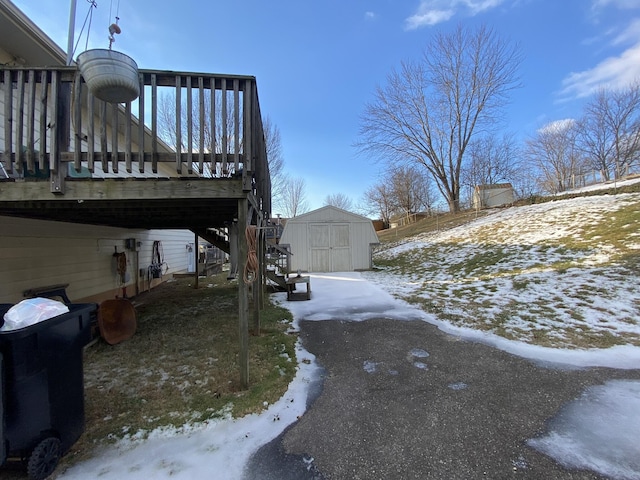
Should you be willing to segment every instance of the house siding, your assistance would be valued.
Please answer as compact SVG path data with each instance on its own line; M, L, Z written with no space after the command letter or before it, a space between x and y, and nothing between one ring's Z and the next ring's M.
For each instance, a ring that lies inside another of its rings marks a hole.
M2 232L0 239L0 303L15 303L23 299L23 292L28 289L57 284L68 284L67 293L71 301L96 301L122 294L122 289L115 268L113 253L125 251L127 255L127 271L131 277L127 285L127 295L134 296L137 276L139 291L149 289L147 275L139 276L139 269L146 270L151 262L153 241L161 240L169 273L187 270L188 260L186 245L194 241L193 233L183 230L132 230L26 219L0 216L0 228ZM125 250L126 238L135 238L141 245L136 257L136 252ZM158 279L152 285L158 284Z

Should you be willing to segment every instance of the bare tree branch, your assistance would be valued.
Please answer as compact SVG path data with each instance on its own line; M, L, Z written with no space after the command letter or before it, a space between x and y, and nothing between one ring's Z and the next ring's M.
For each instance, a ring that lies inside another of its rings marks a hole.
M402 63L400 72L393 71L388 77L386 86L377 88L372 102L366 106L363 114L359 140L356 145L362 153L369 153L391 164L407 163L424 167L434 179L437 187L448 203L451 211L459 210L461 168L465 152L475 132L493 128L494 124L500 119L501 111L508 99L509 92L519 86L517 71L521 61L519 49L500 39L491 29L481 27L474 31L460 26L451 35L437 34L425 50L421 62Z
M285 183L283 198L283 216L287 218L291 218L306 212L308 208L306 197L306 185L303 178L288 178Z
M542 189L550 193L559 193L567 190L575 184L575 179L583 170L585 163L584 157L576 146L576 139L578 132L578 124L572 120L555 121L538 130L534 136L528 139L525 154L528 159L538 167L542 175L540 180Z
M330 194L326 196L324 201L324 205L329 205L348 211L353 211L353 203L351 199L347 195L340 193L336 194Z

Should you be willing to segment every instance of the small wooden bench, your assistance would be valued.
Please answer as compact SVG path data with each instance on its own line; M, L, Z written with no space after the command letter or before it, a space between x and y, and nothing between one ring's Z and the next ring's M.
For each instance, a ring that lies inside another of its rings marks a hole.
M296 276L291 276L287 278L286 283L287 296L287 300L291 300L291 296L293 295L293 291L295 288L296 284L302 284L302 283L306 284L306 299L309 300L311 299L311 293L310 276L304 276L298 275Z

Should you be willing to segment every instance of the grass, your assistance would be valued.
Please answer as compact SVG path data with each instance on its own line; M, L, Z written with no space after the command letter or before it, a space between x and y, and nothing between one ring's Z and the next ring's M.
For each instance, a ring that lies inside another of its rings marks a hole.
M250 336L250 389L240 389L238 356L237 285L227 281L224 275L207 279L213 285L194 290L188 278L165 284L137 298L143 304L137 308L138 331L132 339L114 347L99 341L85 352L86 431L62 462L63 467L90 456L95 448L129 436L143 437L156 428L179 428L186 424L205 422L230 414L236 416L262 411L265 402L273 403L283 395L295 373L295 337L286 333L291 317L287 310L270 304L263 310L261 336ZM424 280L422 289L405 298L442 320L493 332L510 339L519 339L546 346L605 347L627 343L640 345L640 335L629 334L622 337L603 328L598 331L581 324L559 328L556 319L566 291L553 299L530 301L509 300L496 312L496 299L490 295L500 291L496 282L510 280L513 292L524 294L534 291L545 280L529 273L543 267L570 277L572 269L581 268L580 256L604 245L612 253L610 263L617 276L640 275L640 254L628 245L629 239L638 244L637 232L640 221L640 202L610 214L605 221L585 226L579 237L570 236L535 246L535 257L545 256L551 260L543 264L521 262L534 247L522 244L513 249L494 241L501 238L497 231L485 230L475 239L486 247L483 252L466 255L465 245L453 241L414 249L397 256L376 255L376 265L385 271ZM428 218L411 225L379 234L383 247L412 235L435 232L465 224L487 213L474 211ZM576 291L576 300L587 303L592 295L607 295L595 284ZM509 320L518 315L522 320L519 325L509 326ZM581 314L572 311L569 316L578 322ZM438 275L447 277L447 281L433 281ZM450 261L454 254L459 254L457 262ZM532 204L547 200L531 199ZM628 316L628 323L633 324L635 319Z
M249 337L249 361L250 387L245 390L240 386L237 284L226 280L226 273L205 280L211 285L195 289L190 286L192 279L180 279L165 283L137 297L137 331L133 338L112 347L101 340L86 349L84 358L86 425L84 434L64 460L65 466L87 457L94 448L130 436L142 438L156 428L179 428L183 425L210 421L225 415L241 416L263 410L265 402L274 403L284 394L296 371L295 342L297 337L286 332L292 319L288 310L269 304L261 311L261 334Z
M640 302L633 303L623 312L617 306L617 299L629 295L635 287L628 278L636 278L640 272L640 202L628 198L613 211L577 211L561 219L556 229L567 232L561 236L550 235L545 238L532 234L525 238L537 240L523 242L516 239L521 232L528 232L543 217L536 217L533 222L502 220L441 237L429 235L436 232L435 221L427 219L393 233L384 231L380 238L382 243L374 257L376 266L402 283L411 282L422 286L410 292L399 293L404 299L443 320L453 324L488 331L510 339L518 339L542 346L574 348L603 348L623 344L640 345L640 335L633 333L640 313ZM475 211L448 217L452 227L462 225L475 219ZM403 245L403 233L409 232L415 236L415 245ZM616 319L618 327L613 327L609 321L594 322L598 318ZM603 191L584 196L607 195L614 192ZM636 185L629 192L640 192L640 184Z
M422 219L412 224L397 228L384 230L378 233L379 240L383 243L387 243L392 242L421 233L432 232L437 232L443 230L447 230L467 223L488 214L488 211L483 210L477 211L474 210L455 213L439 213L433 216Z

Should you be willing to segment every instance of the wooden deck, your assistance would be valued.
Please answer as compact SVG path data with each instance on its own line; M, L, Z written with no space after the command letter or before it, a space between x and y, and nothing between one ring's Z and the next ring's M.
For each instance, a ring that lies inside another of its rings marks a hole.
M4 117L0 161L6 175L0 169L0 214L130 228L203 228L221 226L237 218L238 199L247 199L255 217L269 218L271 206L270 180L255 77L140 70L140 98L126 104L108 104L93 97L76 68L32 69L3 67L0 76L1 95Z
M248 244L243 230L247 225L263 226L271 216L271 184L255 77L183 72L140 70L140 98L125 104L108 104L94 97L76 67L28 68L2 66L0 74L0 215L138 229L188 229L205 238L209 230L227 228L233 223L237 224L235 239L239 264L243 265L248 259ZM238 284L240 348L240 378L243 386L248 386L248 337L249 287L241 280ZM260 288L253 288L254 305L260 305ZM259 314L254 306L255 323L259 326ZM257 282L262 282L261 267ZM262 248L259 260L263 265Z

